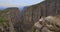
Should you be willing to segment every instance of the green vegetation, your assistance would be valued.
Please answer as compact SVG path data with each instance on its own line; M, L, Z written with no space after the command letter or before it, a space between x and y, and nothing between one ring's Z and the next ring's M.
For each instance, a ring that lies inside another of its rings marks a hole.
M0 25L7 25L8 21L8 19L7 21L4 17L0 17Z
M2 13L7 12L9 11L5 10L0 10L0 13L4 12Z
M35 32L34 26L32 26L32 32Z
M33 25L32 27L32 32L36 32L36 30ZM37 32L41 32L41 30L38 30Z

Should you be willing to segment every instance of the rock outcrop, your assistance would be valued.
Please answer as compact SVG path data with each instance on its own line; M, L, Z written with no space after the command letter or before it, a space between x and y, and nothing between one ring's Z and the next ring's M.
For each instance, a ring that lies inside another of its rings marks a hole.
M36 32L36 30L42 32L60 32L60 16L48 16L44 18L42 22L42 24L39 22L41 21L39 21L35 23L37 25L34 25L34 29L36 29L34 31ZM44 24L44 25L43 26L43 24ZM38 27L38 25L39 25L39 26Z

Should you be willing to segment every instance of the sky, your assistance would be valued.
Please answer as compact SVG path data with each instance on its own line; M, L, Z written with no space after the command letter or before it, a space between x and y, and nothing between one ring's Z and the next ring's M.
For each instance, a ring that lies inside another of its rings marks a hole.
M0 6L9 7L15 7L24 6L28 6L36 4L41 2L45 0L0 0Z

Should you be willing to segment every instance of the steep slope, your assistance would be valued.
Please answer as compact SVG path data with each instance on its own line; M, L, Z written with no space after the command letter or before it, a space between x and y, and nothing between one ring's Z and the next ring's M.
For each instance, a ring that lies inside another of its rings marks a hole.
M14 32L13 30L15 30L15 32L16 32L20 32L21 26L20 27L21 23L20 12L18 9L19 8L13 7L12 8L8 8L3 11L0 11L0 16L2 16L6 19L7 19L9 23L8 22L10 29L9 27L10 31L9 29L10 32Z
M31 27L32 29L33 24L39 20L40 16L44 16L53 15L60 15L60 10L59 5L60 7L60 1L59 3L60 0L46 0L42 2L35 5L30 6L26 8L25 9L23 16L23 27L24 29L23 30L27 32L30 31L31 32Z

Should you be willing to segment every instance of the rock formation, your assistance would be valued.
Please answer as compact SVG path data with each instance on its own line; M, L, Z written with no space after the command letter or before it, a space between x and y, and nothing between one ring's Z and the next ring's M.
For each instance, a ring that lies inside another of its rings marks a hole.
M8 29L9 31L8 32L20 32L21 31L21 18L20 18L20 12L19 9L15 7L12 7L12 8L8 8L2 11L0 11L0 18L2 15L6 20L9 20L7 21L8 22L8 25L7 28L5 29L4 32L7 32L7 31L5 31L8 28L10 28ZM0 26L1 27L1 26ZM4 27L4 26L3 26ZM3 29L4 29L4 28Z
M59 9L60 4L60 0L46 0L42 2L35 5L30 6L26 8L25 8L23 16L23 29L24 27L23 31L24 30L27 32L27 31L31 31L31 29L34 23L38 21L40 17L40 16L44 16L45 18L45 16L54 15L60 15L60 7Z
M39 21L35 23L36 25L34 25L34 28L35 30L34 30L35 32L39 31L39 32L60 32L60 16L48 16L43 19L42 24ZM36 26L39 25L39 26ZM36 30L38 30L36 31ZM44 24L44 25L43 24Z

